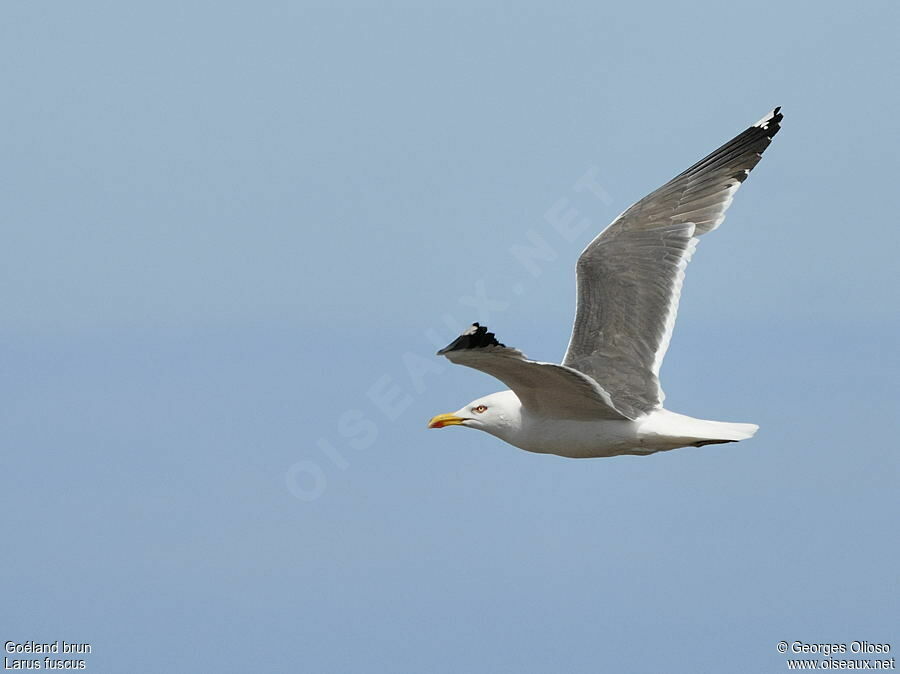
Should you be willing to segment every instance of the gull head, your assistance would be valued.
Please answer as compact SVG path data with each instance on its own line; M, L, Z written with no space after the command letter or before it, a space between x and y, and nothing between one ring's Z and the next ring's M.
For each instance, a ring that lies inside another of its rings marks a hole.
M518 429L521 424L521 404L517 396L511 391L504 391L476 399L455 412L447 414L440 414L432 418L428 423L428 428L442 428L446 426L459 425L481 430L503 438Z

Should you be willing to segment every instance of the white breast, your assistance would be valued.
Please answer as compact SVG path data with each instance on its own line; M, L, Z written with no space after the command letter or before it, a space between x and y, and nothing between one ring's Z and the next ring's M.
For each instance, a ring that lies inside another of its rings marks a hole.
M642 453L637 433L638 426L635 422L612 420L582 421L530 417L526 413L523 417L523 423L512 438L503 438L521 449L533 452L554 454L572 458L606 457L627 453Z

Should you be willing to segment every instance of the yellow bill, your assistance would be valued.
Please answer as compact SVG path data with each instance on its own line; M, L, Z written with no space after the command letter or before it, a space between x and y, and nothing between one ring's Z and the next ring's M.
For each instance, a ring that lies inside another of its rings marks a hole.
M441 414L432 418L428 423L428 428L440 428L451 425L459 425L463 423L464 419L453 414Z

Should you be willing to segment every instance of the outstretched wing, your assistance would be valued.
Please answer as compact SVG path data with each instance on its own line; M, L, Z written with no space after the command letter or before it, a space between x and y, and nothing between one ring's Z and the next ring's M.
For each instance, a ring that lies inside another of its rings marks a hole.
M660 406L664 398L657 376L673 330L685 269L699 237L720 225L735 193L780 128L781 108L776 108L757 123L625 211L584 250L577 264L577 307L573 332L563 364L590 376L608 392L616 409L633 418Z
M603 419L623 419L630 418L614 407L607 392L588 376L567 366L529 360L519 351L501 344L487 328L475 323L448 346L438 351L438 355L444 355L452 362L480 370L502 381L517 395L523 406L536 415L562 419L590 420Z

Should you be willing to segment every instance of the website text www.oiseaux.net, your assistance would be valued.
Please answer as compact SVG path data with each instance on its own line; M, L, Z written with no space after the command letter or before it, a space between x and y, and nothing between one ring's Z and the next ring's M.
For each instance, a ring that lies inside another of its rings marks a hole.
M782 640L777 646L778 652L791 656L786 661L788 670L877 670L884 671L896 669L895 657L888 657L891 651L891 643L870 643L866 641L855 641L848 643L807 643L800 641L787 642Z

